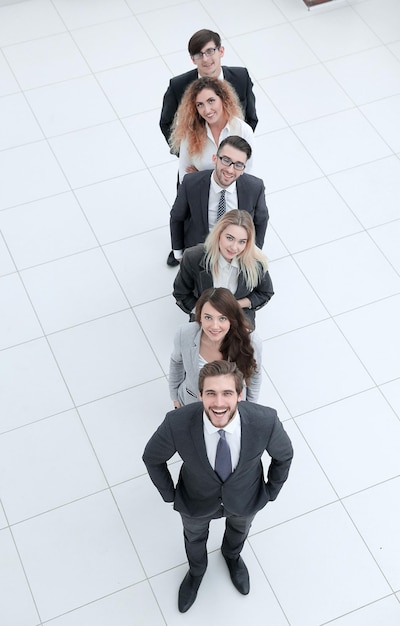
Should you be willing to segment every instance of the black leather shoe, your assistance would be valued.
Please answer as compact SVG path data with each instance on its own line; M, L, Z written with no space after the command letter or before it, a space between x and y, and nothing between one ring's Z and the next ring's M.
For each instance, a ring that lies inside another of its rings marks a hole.
M171 251L168 256L167 261L167 265L171 267L174 267L179 265L179 262L175 259L173 251Z
M197 596L197 593L202 580L203 576L193 576L189 571L186 575L181 584L179 589L178 600L178 607L180 612L183 613L187 611L193 604Z
M249 593L250 589L249 574L246 566L241 556L235 559L229 558L223 555L228 567L230 575L232 582L235 587L241 594L246 595Z

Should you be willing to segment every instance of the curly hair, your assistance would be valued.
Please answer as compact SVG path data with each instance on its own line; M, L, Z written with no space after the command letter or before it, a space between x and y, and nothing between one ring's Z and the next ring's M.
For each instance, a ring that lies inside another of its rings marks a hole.
M244 119L243 112L237 94L231 85L226 81L211 77L202 77L192 82L186 89L183 96L174 118L170 140L170 145L173 152L178 154L181 142L186 136L188 143L188 150L190 155L200 154L203 150L207 140L206 121L199 113L196 106L196 99L199 93L204 89L210 89L221 99L224 112L228 121L235 117Z
M268 267L267 259L260 249L255 244L255 230L253 221L249 212L241 210L232 210L225 213L217 222L207 237L204 245L206 254L205 259L205 263L208 270L214 275L218 275L218 264L220 252L219 243L220 238L223 232L232 225L243 227L247 234L247 242L245 248L237 257L240 271L243 273L246 285L249 290L253 290L258 284L261 277L267 271Z
M242 373L247 385L251 377L257 370L257 364L254 357L254 351L250 339L250 335L252 329L234 295L227 288L220 288L211 288L204 291L200 296L196 304L196 320L201 326L201 316L204 305L208 303L228 319L230 323L230 327L228 332L223 339L220 348L223 360L235 362Z

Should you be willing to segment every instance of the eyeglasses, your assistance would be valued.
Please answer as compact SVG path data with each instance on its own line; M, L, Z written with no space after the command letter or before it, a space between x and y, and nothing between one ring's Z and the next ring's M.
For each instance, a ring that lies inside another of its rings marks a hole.
M197 61L198 60L202 60L203 56L210 57L214 55L217 49L218 51L220 47L220 46L216 46L218 47L210 48L206 49L204 52L200 52L193 55L192 54L192 59Z
M234 162L226 156L221 156L217 155L221 162L225 165L229 167L233 164L234 169L240 171L244 170L246 166L245 164L239 161L238 162Z

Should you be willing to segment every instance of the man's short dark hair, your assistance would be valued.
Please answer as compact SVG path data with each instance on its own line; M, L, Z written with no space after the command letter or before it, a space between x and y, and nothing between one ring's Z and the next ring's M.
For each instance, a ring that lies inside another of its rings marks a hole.
M252 149L249 143L243 138L239 136L233 135L227 137L220 143L217 151L217 155L220 155L221 151L225 145L229 145L245 153L248 159L250 159L252 153Z
M221 39L219 34L210 30L206 29L201 29L192 35L188 43L188 49L190 56L199 53L202 49L208 42L213 41L215 45L218 49L221 45Z
M199 384L198 384L200 393L202 394L204 386L204 378L228 375L232 375L234 379L236 392L240 394L243 390L244 381L242 372L238 368L235 362L221 360L206 363L201 369L199 375Z

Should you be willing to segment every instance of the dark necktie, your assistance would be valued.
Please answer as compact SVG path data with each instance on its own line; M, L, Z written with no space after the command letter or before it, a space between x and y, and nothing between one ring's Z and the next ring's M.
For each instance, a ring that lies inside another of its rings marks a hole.
M219 201L218 205L217 216L217 221L225 214L226 210L226 202L225 195L226 191L224 188L221 192Z
M222 481L226 480L232 472L232 466L230 450L228 442L226 440L226 432L221 428L218 432L220 437L217 447L215 463L215 470L218 475Z

